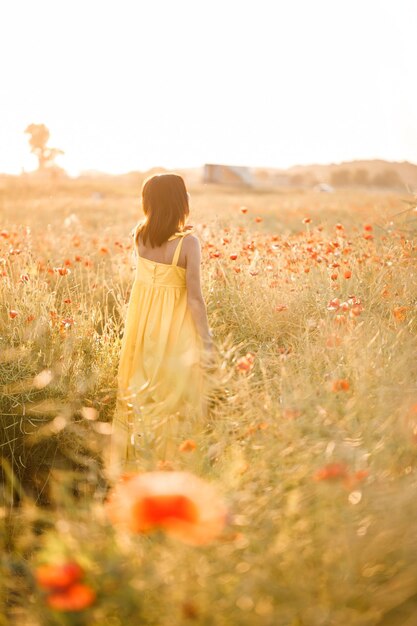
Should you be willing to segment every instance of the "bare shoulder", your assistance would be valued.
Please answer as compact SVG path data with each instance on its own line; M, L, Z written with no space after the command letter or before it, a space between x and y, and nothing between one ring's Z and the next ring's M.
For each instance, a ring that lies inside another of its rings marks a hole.
M191 233L184 237L183 248L184 246L186 253L191 253L201 251L201 246L200 241L197 235Z

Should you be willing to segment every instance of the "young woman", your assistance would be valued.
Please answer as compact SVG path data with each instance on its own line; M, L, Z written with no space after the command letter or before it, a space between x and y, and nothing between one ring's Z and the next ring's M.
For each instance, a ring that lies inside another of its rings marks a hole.
M183 178L176 174L159 174L147 178L142 187L142 206L145 217L132 231L137 263L136 272L129 300L122 343L118 373L118 391L110 449L110 467L112 473L136 469L155 461L154 452L161 461L172 458L181 440L192 436L193 428L201 429L207 416L207 374L215 365L214 348L200 281L201 246L192 226L185 225L189 214L189 196Z

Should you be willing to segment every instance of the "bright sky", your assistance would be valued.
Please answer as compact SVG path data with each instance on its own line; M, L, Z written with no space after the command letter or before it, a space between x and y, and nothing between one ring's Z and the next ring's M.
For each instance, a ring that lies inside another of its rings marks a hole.
M36 0L10 0L0 5L0 172L18 173L36 168L37 162L29 150L28 137L23 131L31 123L44 123L51 131L50 145L66 151L56 161L72 175L87 169L119 173L159 166L168 168L195 167L208 163L255 166L286 167L297 164L325 163L364 158L417 161L417 0Z

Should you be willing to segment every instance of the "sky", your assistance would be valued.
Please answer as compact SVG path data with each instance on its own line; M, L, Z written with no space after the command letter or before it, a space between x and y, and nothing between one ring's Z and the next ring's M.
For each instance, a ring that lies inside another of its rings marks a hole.
M299 164L329 163L376 158L417 163L417 85L415 67L417 56L417 0L70 0L15 0L0 2L0 172L17 174L38 167L24 130L30 123L45 124L50 131L50 145L66 152L55 161L74 176L88 169L118 174L161 166L168 169L198 167L205 163L284 168Z

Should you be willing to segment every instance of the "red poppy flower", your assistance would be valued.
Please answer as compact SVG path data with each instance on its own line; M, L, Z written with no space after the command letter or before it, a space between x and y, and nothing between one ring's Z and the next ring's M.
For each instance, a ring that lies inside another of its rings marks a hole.
M110 519L114 524L134 533L147 533L158 529L186 543L193 545L205 544L215 539L221 532L226 522L227 514L226 508L213 486L196 476L187 472L169 471L156 471L137 474L115 485L105 506Z
M340 302L339 298L335 298L331 300L330 300L327 305L327 310L331 311L335 311L339 309L340 303Z
M192 451L196 449L196 444L194 440L190 439L186 439L180 444L179 449L180 452L188 452Z
M408 307L406 306L398 306L393 309L393 314L394 318L398 321L404 321L406 318Z
M83 577L84 572L80 565L72 560L65 563L55 564L43 564L37 567L35 573L35 578L38 585L43 589L51 591L57 590L61 590L78 581Z
M61 276L67 275L71 273L71 270L67 267L55 267L54 266L53 271L57 273Z
M94 603L96 599L96 593L89 585L77 583L70 586L64 590L59 592L55 592L47 596L46 601L50 608L60 611L78 611L86 609Z
M253 353L249 352L246 355L238 359L236 365L237 369L241 372L247 372L251 370L253 368L255 355Z
M326 347L332 348L333 347L337 347L341 345L342 341L341 337L340 337L337 335L332 335L328 337L326 341Z
M337 379L332 382L332 391L336 392L343 391L348 391L350 388L350 384L348 380L346 379Z
M346 479L348 476L347 466L342 463L336 462L328 464L321 468L316 471L313 477L316 481L327 480L331 480Z

